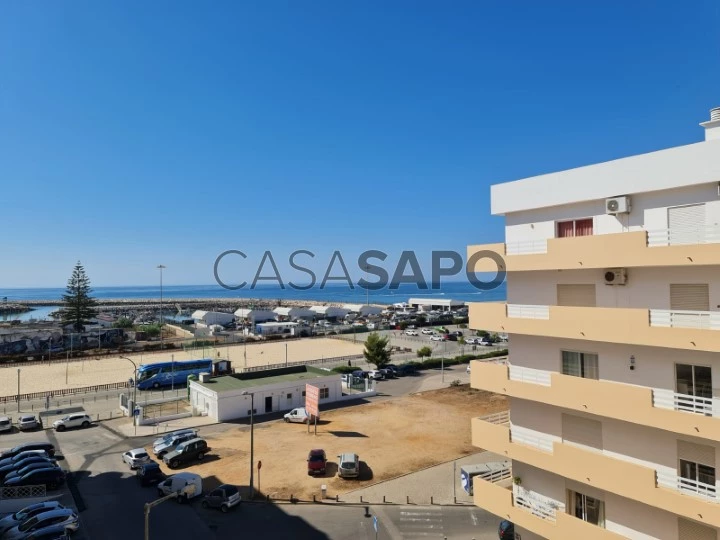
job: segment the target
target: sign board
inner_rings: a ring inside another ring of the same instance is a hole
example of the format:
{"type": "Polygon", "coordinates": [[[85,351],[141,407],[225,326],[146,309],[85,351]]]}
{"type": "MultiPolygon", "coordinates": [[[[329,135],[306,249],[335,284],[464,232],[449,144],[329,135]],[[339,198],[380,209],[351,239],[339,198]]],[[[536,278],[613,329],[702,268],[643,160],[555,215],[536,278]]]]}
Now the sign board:
{"type": "Polygon", "coordinates": [[[319,388],[310,384],[306,384],[305,399],[305,406],[306,410],[309,415],[319,416],[319,388]]]}
{"type": "Polygon", "coordinates": [[[376,516],[373,516],[373,524],[374,530],[377,534],[378,532],[378,520],[376,516]]]}

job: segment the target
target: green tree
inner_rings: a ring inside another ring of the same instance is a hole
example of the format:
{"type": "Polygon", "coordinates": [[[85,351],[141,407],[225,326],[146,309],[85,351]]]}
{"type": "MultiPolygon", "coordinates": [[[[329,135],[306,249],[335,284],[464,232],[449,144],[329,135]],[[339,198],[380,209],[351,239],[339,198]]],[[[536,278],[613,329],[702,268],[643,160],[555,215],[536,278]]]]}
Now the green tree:
{"type": "Polygon", "coordinates": [[[120,317],[113,325],[113,327],[118,328],[126,329],[130,329],[133,328],[133,322],[130,318],[120,317]]]}
{"type": "Polygon", "coordinates": [[[432,355],[432,351],[431,347],[427,346],[426,346],[419,348],[416,352],[417,356],[420,358],[429,357],[432,355]]]}
{"type": "Polygon", "coordinates": [[[365,358],[368,363],[374,365],[377,369],[381,369],[390,362],[390,355],[389,338],[380,336],[377,332],[372,332],[365,341],[365,349],[363,353],[365,358]]]}
{"type": "Polygon", "coordinates": [[[148,338],[156,337],[160,335],[161,329],[161,328],[160,324],[152,324],[154,325],[150,325],[144,326],[140,329],[145,332],[148,338]]]}
{"type": "Polygon", "coordinates": [[[96,316],[97,312],[96,308],[97,304],[96,300],[90,296],[91,291],[90,282],[80,261],[78,261],[74,268],[71,276],[68,281],[66,292],[62,297],[64,306],[60,311],[61,319],[64,324],[72,324],[74,329],[79,332],[83,331],[85,323],[90,319],[96,316]]]}

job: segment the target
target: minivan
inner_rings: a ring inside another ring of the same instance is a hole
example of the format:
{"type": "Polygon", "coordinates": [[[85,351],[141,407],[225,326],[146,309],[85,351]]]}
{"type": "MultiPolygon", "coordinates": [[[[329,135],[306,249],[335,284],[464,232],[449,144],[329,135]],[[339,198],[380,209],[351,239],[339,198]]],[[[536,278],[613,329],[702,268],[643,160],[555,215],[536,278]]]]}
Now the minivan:
{"type": "Polygon", "coordinates": [[[183,472],[174,475],[159,483],[157,487],[158,491],[158,496],[161,497],[177,492],[181,492],[177,499],[178,502],[185,502],[191,498],[197,497],[202,495],[202,477],[197,474],[187,472],[183,472]],[[192,485],[192,490],[187,491],[186,488],[192,485]]]}
{"type": "Polygon", "coordinates": [[[181,443],[191,440],[197,437],[196,433],[191,431],[192,432],[172,436],[166,441],[156,445],[152,448],[154,453],[158,458],[163,458],[168,453],[172,451],[181,443]]]}
{"type": "Polygon", "coordinates": [[[358,477],[360,473],[359,455],[352,453],[344,453],[338,456],[339,460],[338,467],[338,476],[342,478],[349,478],[358,477]]]}

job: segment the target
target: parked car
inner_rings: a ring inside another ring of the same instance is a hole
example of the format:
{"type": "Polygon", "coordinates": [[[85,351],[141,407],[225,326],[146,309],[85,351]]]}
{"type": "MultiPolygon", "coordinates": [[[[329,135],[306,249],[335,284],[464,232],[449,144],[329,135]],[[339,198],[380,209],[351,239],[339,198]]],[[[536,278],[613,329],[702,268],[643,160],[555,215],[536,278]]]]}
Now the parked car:
{"type": "Polygon", "coordinates": [[[178,445],[172,452],[168,452],[163,458],[164,463],[173,469],[178,467],[183,464],[198,460],[202,460],[210,449],[204,439],[199,438],[195,438],[178,445]]]}
{"type": "Polygon", "coordinates": [[[32,458],[41,458],[38,460],[50,460],[55,461],[54,458],[50,458],[44,451],[37,450],[39,451],[31,451],[23,452],[17,455],[13,458],[7,458],[1,461],[0,462],[0,471],[5,470],[6,467],[17,468],[19,463],[25,460],[32,458]]]}
{"type": "Polygon", "coordinates": [[[366,371],[361,370],[357,370],[352,372],[353,376],[360,379],[364,379],[368,378],[368,372],[366,371]]]}
{"type": "Polygon", "coordinates": [[[504,520],[500,522],[498,532],[499,540],[514,540],[515,536],[514,525],[511,521],[504,520]]]}
{"type": "Polygon", "coordinates": [[[18,418],[18,429],[22,431],[27,431],[37,429],[40,425],[37,418],[33,415],[23,415],[18,418]]]}
{"type": "Polygon", "coordinates": [[[405,331],[405,334],[409,336],[418,336],[418,332],[415,330],[411,330],[409,329],[405,331]]]}
{"type": "Polygon", "coordinates": [[[50,526],[38,529],[22,539],[24,540],[72,540],[70,535],[74,531],[69,531],[64,525],[60,524],[61,525],[50,525],[50,526]]]}
{"type": "Polygon", "coordinates": [[[481,338],[476,342],[479,345],[487,346],[491,346],[494,344],[493,343],[489,338],[485,337],[481,338]]]}
{"type": "Polygon", "coordinates": [[[296,408],[285,414],[283,418],[285,422],[302,423],[307,423],[313,420],[312,415],[309,415],[305,408],[301,407],[302,408],[296,408]]]}
{"type": "Polygon", "coordinates": [[[368,378],[376,380],[380,380],[384,378],[384,377],[380,370],[372,370],[368,372],[368,378]]]}
{"type": "Polygon", "coordinates": [[[122,460],[129,466],[131,470],[138,468],[141,464],[145,463],[150,460],[150,456],[147,453],[144,448],[138,448],[136,449],[130,450],[122,454],[122,460]]]}
{"type": "Polygon", "coordinates": [[[9,474],[29,465],[38,463],[43,464],[48,467],[54,466],[57,461],[44,455],[38,455],[30,457],[25,457],[17,461],[8,464],[0,468],[0,480],[4,479],[9,474]]]}
{"type": "Polygon", "coordinates": [[[395,377],[399,376],[399,367],[393,364],[387,364],[384,369],[391,373],[393,377],[395,377]]]}
{"type": "Polygon", "coordinates": [[[136,470],[136,477],[140,483],[141,486],[143,487],[158,483],[163,481],[167,478],[157,462],[153,461],[148,461],[139,465],[139,466],[136,470]]]}
{"type": "Polygon", "coordinates": [[[399,367],[399,374],[402,376],[411,375],[417,372],[416,366],[409,364],[405,364],[399,367]]]}
{"type": "Polygon", "coordinates": [[[469,374],[471,373],[471,364],[468,364],[466,369],[466,373],[469,374]]]}
{"type": "Polygon", "coordinates": [[[73,428],[87,428],[92,424],[92,420],[90,416],[86,414],[78,413],[74,414],[68,415],[61,419],[53,422],[52,426],[54,430],[61,432],[73,428]]]}
{"type": "Polygon", "coordinates": [[[50,463],[37,462],[35,463],[27,464],[22,467],[9,472],[5,477],[3,481],[8,481],[13,478],[25,476],[25,475],[34,470],[58,467],[58,465],[50,463]]]}
{"type": "Polygon", "coordinates": [[[3,536],[3,540],[19,540],[27,538],[28,535],[48,527],[58,525],[69,531],[76,531],[79,527],[79,520],[78,516],[72,509],[66,508],[58,508],[32,516],[21,523],[5,532],[3,536]]]}
{"type": "Polygon", "coordinates": [[[185,502],[191,499],[202,495],[202,477],[197,474],[186,472],[182,472],[171,476],[157,485],[158,492],[158,496],[162,497],[170,494],[179,492],[178,502],[185,502]]]}
{"type": "Polygon", "coordinates": [[[309,452],[307,460],[307,471],[309,475],[320,474],[325,474],[327,461],[325,451],[322,449],[314,449],[309,452]]]}
{"type": "Polygon", "coordinates": [[[396,376],[395,372],[391,369],[387,368],[382,368],[378,370],[382,376],[383,379],[391,379],[396,377],[396,376]]]}
{"type": "Polygon", "coordinates": [[[162,443],[153,447],[153,453],[159,458],[163,458],[168,452],[172,451],[181,443],[197,438],[197,434],[195,432],[191,432],[173,436],[165,442],[162,443]]]}
{"type": "Polygon", "coordinates": [[[66,474],[61,468],[56,466],[33,470],[21,477],[17,477],[10,479],[3,480],[3,486],[8,487],[13,487],[35,485],[45,485],[48,490],[56,489],[65,482],[66,474]]]}
{"type": "Polygon", "coordinates": [[[355,478],[359,476],[360,468],[358,455],[353,453],[344,453],[338,456],[339,460],[338,465],[338,476],[342,478],[355,478]]]}
{"type": "Polygon", "coordinates": [[[38,514],[52,510],[66,508],[57,501],[47,501],[27,506],[7,516],[0,520],[0,539],[6,531],[15,527],[30,518],[38,514]]]}
{"type": "Polygon", "coordinates": [[[225,512],[241,503],[241,499],[238,488],[232,485],[223,484],[205,496],[202,502],[202,506],[205,508],[218,508],[223,512],[225,512]]]}
{"type": "Polygon", "coordinates": [[[12,430],[12,423],[9,417],[5,416],[0,416],[0,432],[11,432],[12,430]]]}
{"type": "Polygon", "coordinates": [[[432,335],[430,339],[432,341],[445,341],[445,340],[444,336],[438,335],[432,335]]]}
{"type": "Polygon", "coordinates": [[[0,454],[0,465],[2,464],[2,460],[15,457],[22,452],[36,451],[43,451],[50,456],[54,456],[55,450],[54,445],[48,442],[27,442],[16,446],[10,450],[7,451],[0,454]]]}
{"type": "Polygon", "coordinates": [[[422,334],[428,335],[432,335],[434,334],[434,330],[426,328],[423,328],[421,331],[422,334]]]}
{"type": "Polygon", "coordinates": [[[193,429],[183,429],[167,433],[159,437],[154,440],[153,445],[154,446],[169,442],[173,438],[184,435],[192,435],[193,437],[197,437],[197,430],[193,429]]]}

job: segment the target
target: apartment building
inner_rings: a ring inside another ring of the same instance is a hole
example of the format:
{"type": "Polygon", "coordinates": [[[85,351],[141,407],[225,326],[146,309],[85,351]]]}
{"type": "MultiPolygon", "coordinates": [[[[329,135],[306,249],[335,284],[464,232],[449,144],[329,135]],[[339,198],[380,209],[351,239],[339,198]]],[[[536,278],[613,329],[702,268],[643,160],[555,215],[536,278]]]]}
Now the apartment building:
{"type": "MultiPolygon", "coordinates": [[[[498,185],[491,187],[492,213],[506,217],[504,244],[469,246],[468,257],[480,252],[498,254],[507,273],[507,303],[475,303],[470,306],[470,327],[509,334],[509,356],[505,364],[473,362],[471,385],[476,388],[509,396],[510,419],[478,418],[472,420],[473,444],[506,457],[512,464],[511,487],[475,479],[474,496],[476,505],[514,523],[517,539],[652,539],[715,540],[720,537],[720,487],[716,467],[720,466],[720,108],[711,110],[711,120],[703,123],[705,140],[698,143],[498,185]]],[[[482,257],[475,266],[476,272],[496,270],[492,257],[482,257]]]]}

